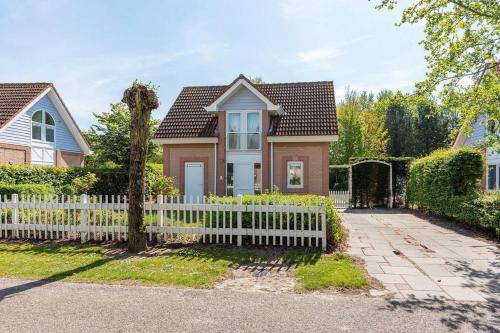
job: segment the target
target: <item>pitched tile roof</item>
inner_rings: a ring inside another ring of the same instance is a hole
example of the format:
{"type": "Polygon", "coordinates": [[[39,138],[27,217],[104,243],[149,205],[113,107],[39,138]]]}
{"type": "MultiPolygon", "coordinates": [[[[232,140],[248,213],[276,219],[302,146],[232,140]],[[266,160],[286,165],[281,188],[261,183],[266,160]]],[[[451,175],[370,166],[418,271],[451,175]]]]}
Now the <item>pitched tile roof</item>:
{"type": "MultiPolygon", "coordinates": [[[[273,128],[270,135],[277,136],[301,136],[324,135],[338,135],[333,82],[329,81],[313,82],[282,83],[268,84],[254,84],[252,85],[273,102],[282,106],[283,115],[273,117],[273,128]]],[[[217,118],[207,112],[204,108],[209,105],[220,96],[235,82],[243,76],[240,76],[228,86],[210,86],[184,87],[154,135],[157,138],[209,137],[217,136],[217,118]]]]}
{"type": "Polygon", "coordinates": [[[1,128],[20,112],[46,89],[53,85],[50,83],[0,83],[0,128],[1,128]]]}

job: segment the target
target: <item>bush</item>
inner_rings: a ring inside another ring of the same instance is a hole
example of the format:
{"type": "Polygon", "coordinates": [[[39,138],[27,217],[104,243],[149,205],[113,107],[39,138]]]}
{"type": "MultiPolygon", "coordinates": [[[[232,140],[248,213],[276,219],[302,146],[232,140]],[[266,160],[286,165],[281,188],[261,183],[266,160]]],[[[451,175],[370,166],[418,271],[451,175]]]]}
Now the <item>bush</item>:
{"type": "Polygon", "coordinates": [[[156,175],[151,173],[147,179],[148,186],[148,195],[156,196],[161,194],[168,196],[178,196],[180,192],[174,185],[174,181],[172,177],[167,177],[160,175],[156,175]]]}
{"type": "Polygon", "coordinates": [[[73,180],[71,184],[77,194],[85,194],[90,193],[98,179],[97,178],[95,174],[89,172],[89,173],[83,176],[77,177],[73,180]]]}
{"type": "Polygon", "coordinates": [[[20,184],[16,185],[14,184],[10,184],[0,183],[0,195],[7,195],[18,194],[22,196],[41,195],[45,195],[50,196],[54,195],[55,192],[53,187],[47,184],[20,184]]]}
{"type": "MultiPolygon", "coordinates": [[[[273,194],[247,195],[242,196],[242,203],[246,205],[258,204],[269,205],[277,205],[281,204],[290,205],[305,206],[326,205],[327,240],[332,244],[337,245],[342,241],[343,235],[343,230],[340,223],[340,218],[330,198],[316,195],[291,195],[275,193],[273,194]]],[[[309,229],[309,219],[305,215],[302,221],[302,214],[296,214],[291,213],[288,220],[287,213],[270,213],[267,219],[263,219],[261,223],[269,223],[270,227],[274,227],[275,220],[278,229],[281,222],[286,227],[287,220],[292,230],[295,228],[300,229],[304,221],[304,229],[309,229]]],[[[243,212],[242,217],[242,223],[244,228],[251,228],[253,217],[257,226],[259,222],[258,211],[254,216],[252,212],[243,212]]],[[[219,197],[213,196],[208,199],[213,203],[224,204],[237,203],[238,197],[219,197]]],[[[234,213],[231,219],[231,213],[226,213],[225,220],[228,227],[231,220],[234,226],[236,226],[236,218],[234,213]]],[[[311,214],[311,226],[314,231],[316,227],[316,221],[321,227],[321,221],[317,221],[315,214],[311,214]]],[[[214,227],[217,220],[217,212],[212,212],[212,223],[214,227]]],[[[205,218],[206,225],[210,227],[210,214],[207,214],[205,218]]],[[[219,223],[223,222],[223,212],[218,212],[219,223]]]]}
{"type": "Polygon", "coordinates": [[[484,158],[480,151],[472,148],[463,148],[461,149],[439,150],[426,157],[416,160],[411,164],[407,195],[407,203],[412,207],[428,210],[436,214],[453,218],[460,221],[492,229],[500,235],[500,194],[479,194],[478,183],[484,173],[484,158]]]}

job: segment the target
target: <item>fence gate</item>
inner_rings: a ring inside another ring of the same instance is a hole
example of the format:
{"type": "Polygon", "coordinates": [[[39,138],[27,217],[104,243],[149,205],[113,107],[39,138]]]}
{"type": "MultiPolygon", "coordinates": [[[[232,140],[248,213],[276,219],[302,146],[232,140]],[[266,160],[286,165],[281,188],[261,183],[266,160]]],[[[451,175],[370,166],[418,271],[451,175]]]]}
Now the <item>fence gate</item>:
{"type": "Polygon", "coordinates": [[[350,192],[348,191],[330,191],[329,194],[333,204],[336,208],[346,209],[350,207],[350,192]]]}

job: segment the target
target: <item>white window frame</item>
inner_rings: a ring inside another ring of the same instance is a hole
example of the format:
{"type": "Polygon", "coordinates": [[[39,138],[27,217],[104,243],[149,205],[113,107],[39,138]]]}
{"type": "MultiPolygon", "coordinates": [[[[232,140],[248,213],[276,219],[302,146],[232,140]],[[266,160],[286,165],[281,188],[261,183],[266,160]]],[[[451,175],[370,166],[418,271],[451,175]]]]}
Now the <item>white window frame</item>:
{"type": "Polygon", "coordinates": [[[31,116],[31,129],[30,127],[31,135],[31,141],[36,143],[40,143],[54,145],[55,147],[56,139],[56,125],[55,118],[48,112],[43,109],[39,109],[34,112],[31,116]],[[41,139],[34,139],[33,136],[33,126],[36,126],[40,128],[41,132],[41,139]],[[52,129],[54,133],[54,140],[52,141],[47,141],[46,138],[46,130],[48,129],[52,129]],[[33,119],[34,115],[38,112],[42,112],[42,122],[34,121],[33,119]],[[46,124],[46,114],[48,114],[53,121],[55,125],[50,125],[46,124]]]}
{"type": "Polygon", "coordinates": [[[500,191],[500,163],[487,163],[486,171],[486,191],[491,192],[493,192],[500,191]],[[494,181],[495,186],[493,189],[489,189],[489,167],[494,165],[496,173],[495,175],[496,177],[494,181]]]}
{"type": "Polygon", "coordinates": [[[226,150],[231,151],[257,151],[261,150],[262,144],[262,112],[258,110],[235,110],[231,111],[226,111],[226,150]],[[248,132],[248,114],[253,113],[258,114],[259,128],[259,132],[248,132]],[[240,114],[240,132],[233,132],[229,131],[229,118],[231,114],[240,114]],[[258,148],[253,148],[251,149],[247,148],[247,134],[259,134],[259,143],[258,148]],[[241,135],[240,140],[240,149],[235,149],[229,148],[229,134],[237,134],[241,135]]]}
{"type": "Polygon", "coordinates": [[[304,162],[302,161],[287,161],[287,188],[294,189],[302,189],[304,186],[304,162]],[[295,185],[290,183],[291,179],[290,170],[291,170],[291,166],[296,166],[299,165],[300,167],[301,172],[300,183],[299,185],[295,185]]]}

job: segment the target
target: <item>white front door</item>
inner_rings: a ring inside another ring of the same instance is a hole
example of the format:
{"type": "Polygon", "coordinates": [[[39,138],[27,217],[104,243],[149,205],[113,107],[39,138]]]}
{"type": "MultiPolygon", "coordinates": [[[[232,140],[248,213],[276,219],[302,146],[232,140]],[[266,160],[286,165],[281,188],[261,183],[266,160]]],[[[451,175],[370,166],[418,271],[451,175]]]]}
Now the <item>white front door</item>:
{"type": "Polygon", "coordinates": [[[241,195],[250,194],[254,194],[254,163],[234,163],[234,196],[241,195]]]}
{"type": "Polygon", "coordinates": [[[31,163],[34,165],[44,165],[51,166],[55,165],[55,151],[54,147],[48,144],[46,145],[40,144],[42,145],[36,146],[32,146],[31,149],[31,163]]]}
{"type": "Polygon", "coordinates": [[[197,202],[198,199],[201,203],[204,193],[204,162],[185,162],[185,190],[186,200],[189,201],[197,202]]]}

